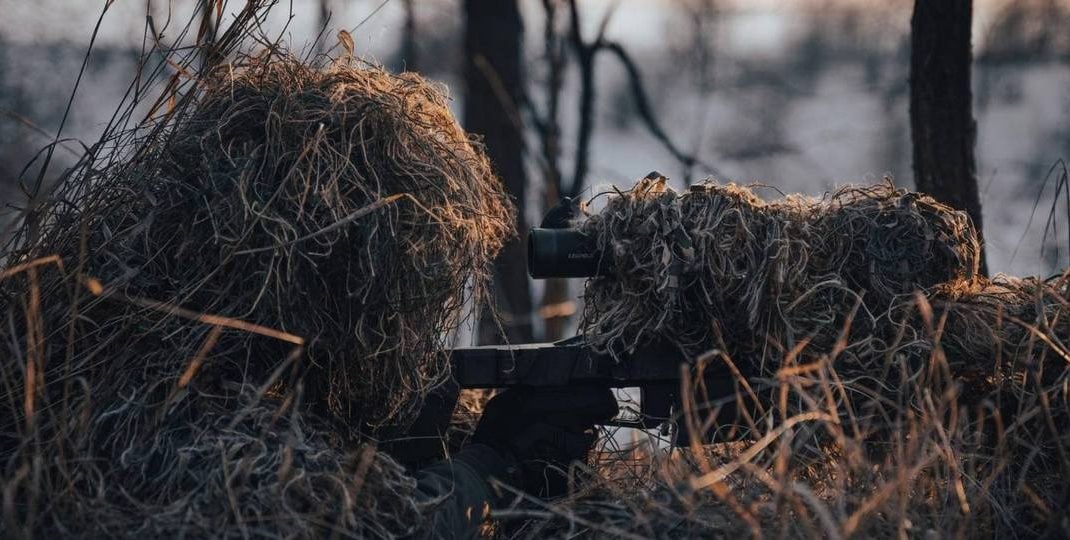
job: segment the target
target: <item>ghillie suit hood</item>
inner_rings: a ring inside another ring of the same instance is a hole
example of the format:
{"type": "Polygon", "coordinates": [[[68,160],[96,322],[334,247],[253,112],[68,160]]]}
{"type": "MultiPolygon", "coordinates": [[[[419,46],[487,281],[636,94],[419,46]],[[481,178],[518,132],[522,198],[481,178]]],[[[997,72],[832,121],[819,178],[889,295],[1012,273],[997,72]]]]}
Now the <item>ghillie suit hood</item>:
{"type": "Polygon", "coordinates": [[[482,300],[493,258],[512,232],[514,211],[479,145],[470,140],[451,115],[443,92],[414,74],[392,75],[376,68],[343,63],[320,69],[272,51],[216,68],[157,125],[145,127],[107,168],[85,167],[58,190],[54,201],[30,218],[7,254],[10,261],[30,268],[9,274],[3,284],[4,342],[10,358],[3,366],[0,447],[6,491],[15,495],[11,526],[36,530],[70,531],[89,526],[105,535],[172,534],[225,535],[267,531],[284,536],[336,529],[352,534],[398,535],[420,525],[419,508],[411,496],[414,483],[397,463],[364,443],[366,435],[406,426],[426,393],[449,375],[444,342],[461,321],[463,305],[482,300]]]}

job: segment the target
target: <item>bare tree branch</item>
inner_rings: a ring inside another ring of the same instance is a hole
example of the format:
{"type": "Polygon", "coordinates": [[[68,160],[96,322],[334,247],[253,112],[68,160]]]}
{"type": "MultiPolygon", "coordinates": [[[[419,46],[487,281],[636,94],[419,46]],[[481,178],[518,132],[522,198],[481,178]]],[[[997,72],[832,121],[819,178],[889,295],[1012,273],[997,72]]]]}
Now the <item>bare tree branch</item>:
{"type": "Polygon", "coordinates": [[[676,146],[662,127],[655,116],[648,96],[644,86],[641,73],[637,65],[620,44],[615,42],[602,42],[601,49],[611,52],[621,63],[626,70],[634,101],[638,112],[649,132],[679,161],[689,168],[699,161],[694,157],[685,153],[676,146]]]}
{"type": "Polygon", "coordinates": [[[576,0],[569,0],[570,16],[570,42],[577,57],[581,77],[579,121],[573,177],[567,193],[573,198],[577,197],[584,187],[589,170],[590,144],[595,125],[594,120],[596,96],[595,61],[599,52],[607,51],[617,58],[626,70],[628,81],[638,114],[649,132],[664,147],[689,171],[697,166],[712,174],[718,174],[715,167],[682,150],[676,145],[657,119],[644,85],[641,72],[637,64],[619,43],[605,40],[605,33],[614,10],[609,11],[600,25],[597,37],[591,42],[585,41],[582,35],[578,9],[576,0]]]}
{"type": "MultiPolygon", "coordinates": [[[[544,117],[536,121],[541,143],[545,191],[544,198],[545,209],[549,209],[560,199],[562,192],[562,174],[560,164],[560,132],[559,109],[566,58],[565,45],[557,29],[559,0],[542,0],[545,18],[543,31],[544,41],[544,52],[548,66],[548,74],[544,117]]],[[[546,281],[539,312],[544,320],[544,339],[552,341],[564,337],[568,322],[575,309],[575,302],[570,298],[568,280],[555,278],[546,281]]]]}
{"type": "Polygon", "coordinates": [[[562,191],[562,174],[560,166],[560,123],[559,119],[560,97],[562,91],[565,62],[565,48],[557,31],[558,0],[542,0],[546,20],[543,28],[544,43],[544,52],[548,66],[548,76],[546,94],[545,112],[542,118],[535,120],[541,141],[546,190],[546,208],[551,207],[560,198],[562,191]]]}
{"type": "Polygon", "coordinates": [[[569,0],[570,20],[570,42],[577,57],[580,73],[580,89],[579,122],[572,180],[567,192],[570,197],[576,198],[583,188],[589,167],[590,141],[594,128],[595,80],[594,75],[596,47],[584,41],[582,34],[577,4],[576,0],[569,0]]]}

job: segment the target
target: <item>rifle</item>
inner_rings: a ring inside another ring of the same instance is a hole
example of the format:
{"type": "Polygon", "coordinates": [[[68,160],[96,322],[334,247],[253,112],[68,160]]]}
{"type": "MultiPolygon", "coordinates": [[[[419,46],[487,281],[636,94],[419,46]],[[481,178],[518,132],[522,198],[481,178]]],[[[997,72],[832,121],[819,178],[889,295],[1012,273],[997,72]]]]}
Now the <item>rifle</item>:
{"type": "MultiPolygon", "coordinates": [[[[680,417],[683,406],[680,394],[684,377],[697,376],[695,368],[681,352],[666,344],[655,342],[614,358],[589,347],[581,335],[557,342],[457,348],[450,352],[453,376],[460,388],[498,388],[518,386],[544,387],[549,386],[591,385],[612,388],[638,388],[640,396],[639,418],[629,419],[618,416],[613,425],[644,428],[667,427],[669,421],[680,417]]],[[[579,278],[606,275],[606,254],[579,230],[569,226],[578,211],[572,201],[566,198],[545,215],[540,227],[530,230],[527,246],[527,265],[532,278],[579,278]]],[[[703,406],[717,410],[718,420],[734,418],[736,410],[736,382],[723,365],[721,369],[705,369],[701,374],[705,392],[703,406]]],[[[685,444],[688,439],[679,421],[676,440],[685,444]]]]}

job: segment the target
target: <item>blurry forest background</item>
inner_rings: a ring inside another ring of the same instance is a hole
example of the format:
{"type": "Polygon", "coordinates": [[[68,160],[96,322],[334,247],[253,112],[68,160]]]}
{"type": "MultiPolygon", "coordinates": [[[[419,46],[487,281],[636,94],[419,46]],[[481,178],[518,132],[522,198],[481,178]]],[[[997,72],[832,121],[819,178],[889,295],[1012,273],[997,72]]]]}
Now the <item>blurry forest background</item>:
{"type": "MultiPolygon", "coordinates": [[[[911,0],[768,0],[295,0],[278,4],[271,20],[294,52],[309,56],[336,48],[338,29],[350,30],[357,55],[395,70],[413,70],[448,86],[456,114],[469,129],[486,135],[494,163],[522,202],[529,227],[562,194],[589,196],[613,185],[625,187],[654,169],[668,175],[677,189],[711,175],[716,180],[769,185],[768,196],[794,192],[818,195],[841,183],[876,182],[889,175],[898,186],[912,188],[909,94],[911,0]],[[490,71],[488,60],[514,63],[516,70],[490,71]]],[[[975,0],[973,19],[973,110],[977,125],[976,159],[989,272],[1045,276],[1068,266],[1066,216],[1049,224],[1050,207],[1066,195],[1048,172],[1070,152],[1070,0],[975,0]]],[[[6,221],[23,206],[34,177],[32,159],[57,133],[70,140],[53,158],[71,163],[81,151],[78,141],[95,142],[137,72],[148,12],[167,41],[186,21],[204,17],[201,0],[117,0],[101,19],[104,1],[56,0],[0,0],[0,195],[6,221]],[[97,20],[101,26],[65,123],[64,117],[97,20]]],[[[504,255],[508,274],[500,307],[513,340],[560,337],[575,321],[576,305],[569,300],[582,292],[578,283],[529,283],[523,272],[523,250],[519,247],[504,255]]]]}

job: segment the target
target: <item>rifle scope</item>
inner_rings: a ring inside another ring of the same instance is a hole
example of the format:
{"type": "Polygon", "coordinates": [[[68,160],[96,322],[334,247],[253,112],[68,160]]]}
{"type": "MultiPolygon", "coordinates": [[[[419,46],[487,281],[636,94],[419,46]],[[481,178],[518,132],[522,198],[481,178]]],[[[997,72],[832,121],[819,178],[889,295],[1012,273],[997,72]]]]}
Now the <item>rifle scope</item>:
{"type": "Polygon", "coordinates": [[[527,265],[532,278],[540,279],[549,278],[576,278],[591,277],[604,274],[606,270],[602,255],[591,238],[574,228],[533,228],[528,235],[527,265]]]}

